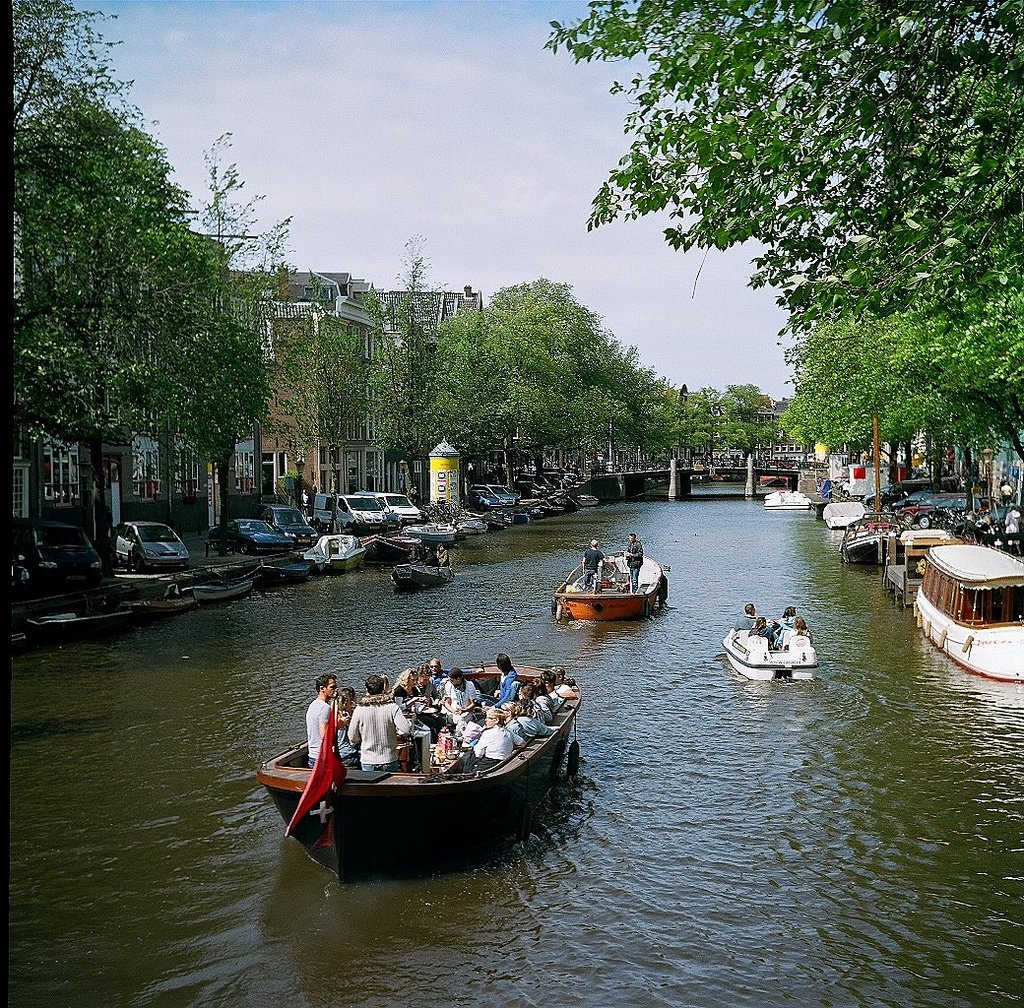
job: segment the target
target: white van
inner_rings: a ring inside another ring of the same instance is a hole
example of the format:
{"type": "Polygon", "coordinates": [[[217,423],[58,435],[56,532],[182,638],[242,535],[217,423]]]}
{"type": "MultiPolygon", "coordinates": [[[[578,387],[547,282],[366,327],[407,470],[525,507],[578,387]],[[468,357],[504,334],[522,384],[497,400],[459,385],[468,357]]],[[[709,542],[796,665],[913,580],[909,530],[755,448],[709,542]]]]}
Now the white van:
{"type": "Polygon", "coordinates": [[[398,515],[403,525],[422,523],[425,519],[425,515],[410,499],[407,495],[401,493],[362,491],[356,496],[367,496],[376,498],[389,510],[398,515]]]}
{"type": "Polygon", "coordinates": [[[356,518],[346,505],[344,496],[338,495],[336,512],[333,494],[316,493],[313,500],[313,516],[310,523],[321,533],[331,530],[332,518],[336,515],[338,532],[349,534],[354,530],[356,523],[356,518]]]}
{"type": "Polygon", "coordinates": [[[353,532],[358,535],[398,531],[402,526],[402,521],[399,516],[387,508],[383,502],[374,495],[353,494],[342,496],[341,500],[352,517],[353,532]]]}

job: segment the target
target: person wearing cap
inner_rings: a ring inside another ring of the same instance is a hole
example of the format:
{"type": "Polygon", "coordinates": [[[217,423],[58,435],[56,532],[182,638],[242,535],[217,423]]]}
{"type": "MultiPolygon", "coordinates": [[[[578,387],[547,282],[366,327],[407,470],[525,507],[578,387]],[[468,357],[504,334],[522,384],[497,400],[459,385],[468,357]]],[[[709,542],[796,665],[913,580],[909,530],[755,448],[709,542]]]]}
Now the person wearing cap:
{"type": "Polygon", "coordinates": [[[598,573],[605,557],[599,548],[598,540],[593,539],[583,556],[583,573],[584,577],[583,590],[588,591],[594,588],[598,578],[598,573]]]}

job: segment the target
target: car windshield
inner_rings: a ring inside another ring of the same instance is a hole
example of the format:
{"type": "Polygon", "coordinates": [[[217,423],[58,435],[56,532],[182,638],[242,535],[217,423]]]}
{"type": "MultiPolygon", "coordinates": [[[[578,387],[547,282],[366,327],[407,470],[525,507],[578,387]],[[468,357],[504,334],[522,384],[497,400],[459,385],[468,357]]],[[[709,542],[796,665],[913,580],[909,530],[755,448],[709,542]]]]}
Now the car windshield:
{"type": "Polygon", "coordinates": [[[296,509],[283,509],[274,512],[277,525],[289,526],[298,525],[306,525],[306,521],[296,509]]]}
{"type": "Polygon", "coordinates": [[[370,511],[382,511],[383,508],[379,501],[374,498],[346,498],[351,510],[370,511]]]}
{"type": "Polygon", "coordinates": [[[413,506],[408,497],[403,495],[390,494],[384,496],[384,500],[389,506],[394,507],[412,508],[413,506]]]}
{"type": "Polygon", "coordinates": [[[237,523],[238,530],[244,532],[250,532],[273,533],[273,529],[266,522],[259,520],[252,519],[248,520],[239,520],[237,523]]]}
{"type": "Polygon", "coordinates": [[[177,543],[179,539],[172,529],[164,525],[142,525],[136,527],[140,539],[144,542],[170,542],[177,543]]]}
{"type": "Polygon", "coordinates": [[[38,545],[47,548],[76,547],[83,548],[88,545],[82,530],[72,527],[42,527],[35,530],[35,537],[38,545]]]}

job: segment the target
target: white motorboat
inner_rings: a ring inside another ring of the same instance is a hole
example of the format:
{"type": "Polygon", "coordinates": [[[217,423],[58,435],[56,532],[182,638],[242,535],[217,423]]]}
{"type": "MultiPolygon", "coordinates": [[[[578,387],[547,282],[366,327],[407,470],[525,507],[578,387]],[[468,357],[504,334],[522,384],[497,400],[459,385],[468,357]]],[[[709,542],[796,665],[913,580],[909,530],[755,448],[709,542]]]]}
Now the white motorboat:
{"type": "Polygon", "coordinates": [[[940,651],[972,673],[1001,681],[1024,682],[1024,561],[989,546],[955,544],[933,546],[926,556],[924,578],[916,599],[917,622],[924,636],[940,651]]]}
{"type": "Polygon", "coordinates": [[[765,509],[772,510],[806,510],[814,506],[810,497],[800,491],[788,491],[776,490],[765,495],[764,502],[765,509]]]}
{"type": "Polygon", "coordinates": [[[460,535],[474,535],[486,533],[490,527],[487,521],[481,518],[472,517],[458,519],[455,523],[456,533],[460,535]]]}
{"type": "Polygon", "coordinates": [[[457,537],[457,531],[454,525],[446,524],[421,524],[407,526],[403,531],[404,535],[418,538],[423,545],[437,545],[442,544],[449,545],[455,542],[457,537]]]}
{"type": "Polygon", "coordinates": [[[723,641],[723,645],[730,664],[739,674],[749,679],[761,681],[786,680],[808,680],[814,678],[818,665],[816,651],[807,636],[790,636],[787,650],[768,650],[768,640],[759,636],[750,637],[748,630],[730,629],[723,641]]]}
{"type": "Polygon", "coordinates": [[[322,572],[338,573],[362,567],[368,551],[356,536],[341,534],[325,534],[320,537],[314,546],[301,555],[303,559],[312,563],[322,572]]]}
{"type": "Polygon", "coordinates": [[[834,530],[845,529],[851,524],[864,516],[866,509],[863,503],[856,501],[837,501],[828,503],[823,510],[822,517],[827,527],[834,530]]]}

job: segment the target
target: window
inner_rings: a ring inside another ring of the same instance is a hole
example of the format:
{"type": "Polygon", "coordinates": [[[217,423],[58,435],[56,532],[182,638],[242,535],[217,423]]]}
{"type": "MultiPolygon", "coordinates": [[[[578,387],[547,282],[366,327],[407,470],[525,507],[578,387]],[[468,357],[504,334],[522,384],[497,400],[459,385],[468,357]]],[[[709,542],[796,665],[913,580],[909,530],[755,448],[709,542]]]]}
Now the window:
{"type": "Polygon", "coordinates": [[[16,464],[13,468],[12,493],[13,517],[22,518],[28,517],[29,511],[29,468],[27,464],[16,464]]]}
{"type": "Polygon", "coordinates": [[[42,452],[43,480],[43,496],[44,500],[58,506],[72,506],[78,503],[80,481],[78,451],[77,447],[70,447],[57,444],[44,444],[42,452]]]}
{"type": "Polygon", "coordinates": [[[159,446],[155,439],[147,436],[138,436],[133,440],[132,451],[133,473],[133,491],[141,500],[155,500],[161,495],[160,474],[160,455],[159,446]]]}
{"type": "Polygon", "coordinates": [[[198,456],[194,450],[187,446],[183,438],[179,436],[175,440],[175,492],[185,499],[196,499],[199,493],[200,481],[200,466],[198,456]]]}
{"type": "Polygon", "coordinates": [[[236,446],[234,465],[236,491],[241,494],[253,494],[255,489],[255,464],[253,442],[249,440],[246,444],[236,446]]]}

